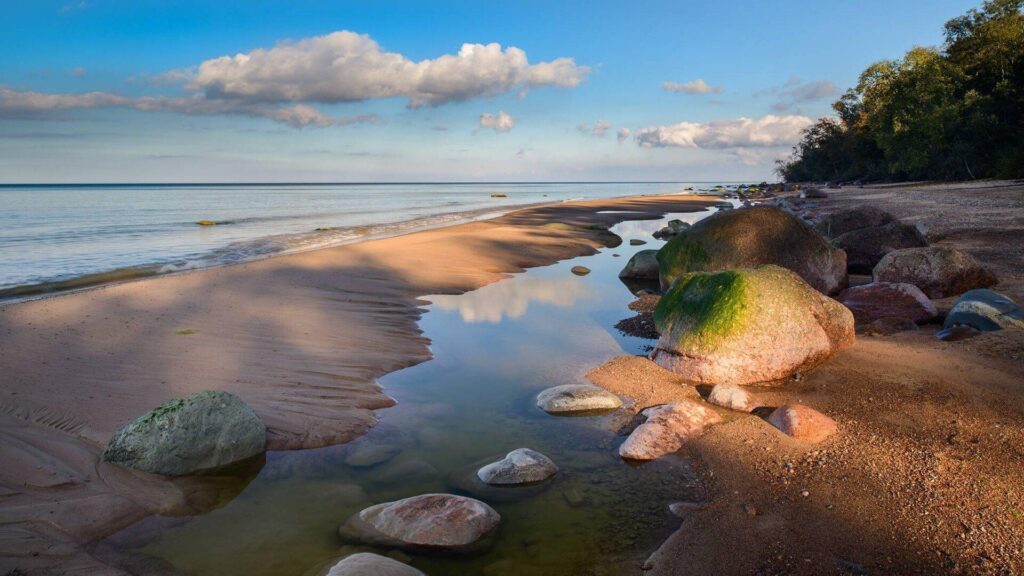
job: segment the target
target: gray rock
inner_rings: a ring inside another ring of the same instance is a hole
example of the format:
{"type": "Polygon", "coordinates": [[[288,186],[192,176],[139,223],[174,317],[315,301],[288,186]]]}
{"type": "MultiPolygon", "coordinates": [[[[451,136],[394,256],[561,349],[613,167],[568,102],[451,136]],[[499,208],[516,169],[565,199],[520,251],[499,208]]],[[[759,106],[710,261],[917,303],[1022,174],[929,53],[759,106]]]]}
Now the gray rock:
{"type": "Polygon", "coordinates": [[[994,291],[986,289],[974,289],[963,294],[957,301],[946,318],[943,326],[947,329],[957,325],[969,326],[980,331],[992,331],[1009,328],[1024,328],[1024,310],[1011,299],[994,291]]]}
{"type": "Polygon", "coordinates": [[[498,526],[501,516],[488,505],[476,499],[449,494],[427,494],[379,504],[365,509],[349,518],[338,530],[343,539],[371,545],[414,549],[421,548],[452,550],[464,550],[473,546],[498,526]]]}
{"type": "Polygon", "coordinates": [[[865,228],[883,226],[896,220],[891,214],[873,206],[863,205],[825,215],[816,225],[816,229],[828,238],[834,238],[851,231],[865,228]]]}
{"type": "Polygon", "coordinates": [[[986,288],[998,283],[995,275],[966,252],[957,249],[942,247],[921,247],[897,250],[886,254],[878,263],[872,271],[875,282],[904,282],[916,286],[930,298],[938,299],[956,295],[978,288],[986,288]]]}
{"type": "Polygon", "coordinates": [[[604,389],[597,386],[586,384],[568,384],[550,388],[543,391],[537,396],[537,406],[549,413],[567,413],[616,409],[622,406],[621,398],[604,389]]]}
{"type": "Polygon", "coordinates": [[[867,274],[871,273],[873,268],[885,255],[896,250],[927,246],[927,241],[914,226],[895,221],[881,226],[862,228],[848,232],[837,237],[833,240],[833,244],[846,252],[848,272],[867,274]]]}
{"type": "Polygon", "coordinates": [[[246,403],[232,393],[221,391],[204,391],[182,399],[170,400],[120,429],[112,438],[103,455],[105,462],[157,474],[172,476],[188,475],[224,467],[257,456],[265,451],[267,430],[259,418],[246,403]]]}
{"type": "Polygon", "coordinates": [[[511,485],[535,483],[546,480],[558,472],[558,468],[552,460],[543,454],[527,448],[521,448],[509,452],[504,459],[484,466],[477,473],[478,478],[483,482],[493,485],[511,485]]]}
{"type": "Polygon", "coordinates": [[[390,558],[371,553],[364,552],[348,556],[336,564],[327,572],[326,576],[425,576],[424,573],[412,567],[390,558]]]}
{"type": "Polygon", "coordinates": [[[658,250],[650,250],[642,250],[633,255],[619,274],[619,278],[630,279],[650,279],[657,280],[659,277],[659,263],[657,259],[658,250]]]}
{"type": "Polygon", "coordinates": [[[828,197],[828,194],[823,190],[819,188],[814,187],[810,187],[801,190],[800,197],[806,199],[823,199],[828,197]]]}
{"type": "Polygon", "coordinates": [[[726,408],[743,412],[750,412],[756,407],[750,395],[742,387],[726,384],[716,384],[711,390],[707,398],[709,403],[726,408]]]}

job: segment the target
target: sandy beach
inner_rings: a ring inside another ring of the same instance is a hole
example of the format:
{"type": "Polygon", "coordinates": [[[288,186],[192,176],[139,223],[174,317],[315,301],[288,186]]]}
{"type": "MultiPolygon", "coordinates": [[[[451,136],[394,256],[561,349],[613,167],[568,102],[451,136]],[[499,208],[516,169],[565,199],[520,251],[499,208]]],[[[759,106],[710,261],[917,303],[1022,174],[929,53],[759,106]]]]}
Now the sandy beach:
{"type": "Polygon", "coordinates": [[[69,573],[120,573],[90,555],[83,546],[153,513],[177,515],[193,512],[223,486],[200,480],[163,481],[99,462],[99,455],[115,430],[168,399],[210,389],[232,391],[250,404],[267,426],[269,450],[309,448],[350,441],[375,423],[375,411],[395,403],[375,381],[380,375],[430,359],[429,344],[417,328],[423,294],[460,294],[529,268],[588,253],[616,239],[605,230],[619,221],[658,218],[662,213],[700,210],[716,201],[707,197],[667,196],[577,202],[525,209],[496,219],[237,265],[121,284],[0,307],[1,371],[4,375],[3,397],[0,401],[4,503],[0,511],[0,571],[58,566],[69,573]]]}

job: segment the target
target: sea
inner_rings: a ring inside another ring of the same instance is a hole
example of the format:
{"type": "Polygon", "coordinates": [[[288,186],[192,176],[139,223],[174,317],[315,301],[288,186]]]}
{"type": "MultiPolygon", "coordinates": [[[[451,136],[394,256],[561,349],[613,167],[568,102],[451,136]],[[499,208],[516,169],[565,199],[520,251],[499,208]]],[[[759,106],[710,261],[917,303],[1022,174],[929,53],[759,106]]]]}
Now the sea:
{"type": "Polygon", "coordinates": [[[244,262],[278,254],[320,248],[493,217],[526,205],[637,195],[706,193],[729,183],[717,182],[535,182],[519,183],[147,184],[0,185],[0,301],[12,301],[127,279],[244,262]]]}

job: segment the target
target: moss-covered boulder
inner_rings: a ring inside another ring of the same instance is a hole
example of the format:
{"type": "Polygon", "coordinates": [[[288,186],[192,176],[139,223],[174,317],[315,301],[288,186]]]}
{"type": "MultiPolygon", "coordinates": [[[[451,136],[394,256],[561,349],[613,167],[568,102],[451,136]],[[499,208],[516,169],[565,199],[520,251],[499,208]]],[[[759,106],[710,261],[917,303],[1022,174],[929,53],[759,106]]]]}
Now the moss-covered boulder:
{"type": "Polygon", "coordinates": [[[754,384],[778,380],[815,366],[854,341],[854,317],[847,308],[815,290],[792,271],[772,265],[710,273],[691,273],[680,277],[660,301],[654,312],[654,319],[661,336],[651,356],[655,362],[693,382],[706,383],[754,384]]]}
{"type": "Polygon", "coordinates": [[[112,438],[102,457],[105,461],[122,466],[157,474],[172,476],[188,475],[220,468],[246,460],[264,452],[266,443],[266,429],[259,418],[246,403],[232,393],[221,391],[205,391],[180,399],[170,400],[120,429],[112,438]]]}
{"type": "Polygon", "coordinates": [[[834,247],[815,230],[795,216],[775,206],[757,206],[749,208],[720,212],[710,216],[678,234],[658,252],[661,287],[667,290],[678,277],[689,272],[716,271],[773,264],[792,270],[817,290],[829,294],[836,294],[847,286],[846,257],[844,252],[834,247]]]}

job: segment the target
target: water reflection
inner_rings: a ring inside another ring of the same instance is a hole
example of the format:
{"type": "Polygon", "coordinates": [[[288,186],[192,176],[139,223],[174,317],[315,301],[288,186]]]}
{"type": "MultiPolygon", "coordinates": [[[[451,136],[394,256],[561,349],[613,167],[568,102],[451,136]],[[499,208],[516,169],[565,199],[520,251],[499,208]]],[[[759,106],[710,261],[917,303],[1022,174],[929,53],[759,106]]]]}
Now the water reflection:
{"type": "Polygon", "coordinates": [[[458,311],[463,322],[470,323],[488,322],[499,323],[505,318],[514,319],[522,317],[528,310],[531,302],[547,304],[563,308],[572,306],[581,300],[592,297],[593,293],[586,284],[573,277],[559,278],[528,277],[519,282],[499,282],[462,295],[437,295],[430,298],[436,309],[447,311],[458,311]]]}

